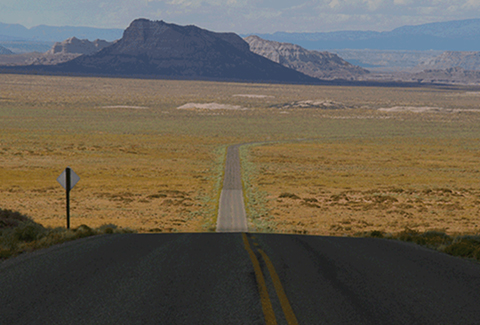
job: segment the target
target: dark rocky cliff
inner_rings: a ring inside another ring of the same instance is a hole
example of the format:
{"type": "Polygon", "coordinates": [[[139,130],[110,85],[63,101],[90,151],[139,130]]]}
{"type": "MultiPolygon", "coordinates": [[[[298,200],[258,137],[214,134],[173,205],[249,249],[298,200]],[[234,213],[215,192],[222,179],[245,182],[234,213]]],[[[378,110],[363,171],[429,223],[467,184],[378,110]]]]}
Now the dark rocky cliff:
{"type": "Polygon", "coordinates": [[[237,35],[232,33],[216,33],[193,26],[181,26],[160,21],[151,21],[144,19],[136,19],[125,31],[121,40],[92,55],[83,55],[71,61],[57,65],[54,69],[59,72],[67,72],[93,74],[150,76],[195,79],[238,80],[255,81],[295,82],[306,83],[318,81],[294,70],[283,66],[251,52],[247,43],[237,35]]]}

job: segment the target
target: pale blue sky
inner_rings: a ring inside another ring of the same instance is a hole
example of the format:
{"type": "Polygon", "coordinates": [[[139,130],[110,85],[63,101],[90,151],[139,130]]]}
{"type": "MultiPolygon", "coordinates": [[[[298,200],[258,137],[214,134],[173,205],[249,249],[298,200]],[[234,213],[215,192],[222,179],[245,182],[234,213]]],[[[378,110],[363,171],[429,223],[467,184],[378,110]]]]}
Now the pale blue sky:
{"type": "Polygon", "coordinates": [[[134,18],[146,18],[184,25],[192,24],[215,31],[231,31],[239,33],[269,33],[277,31],[304,32],[319,32],[343,30],[363,30],[386,31],[405,25],[415,25],[424,23],[475,18],[480,18],[480,0],[299,0],[295,1],[277,0],[125,0],[0,0],[0,22],[21,24],[30,27],[42,24],[53,26],[83,26],[125,29],[134,18]]]}

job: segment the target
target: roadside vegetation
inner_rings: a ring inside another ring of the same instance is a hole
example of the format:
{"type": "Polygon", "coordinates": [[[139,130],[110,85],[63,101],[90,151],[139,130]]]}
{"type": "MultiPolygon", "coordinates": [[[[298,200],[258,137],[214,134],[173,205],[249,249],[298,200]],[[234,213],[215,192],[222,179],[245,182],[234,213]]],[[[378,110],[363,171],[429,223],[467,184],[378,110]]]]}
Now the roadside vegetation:
{"type": "Polygon", "coordinates": [[[430,230],[432,231],[421,232],[406,228],[404,231],[394,234],[385,233],[381,231],[373,231],[365,233],[359,233],[355,236],[364,237],[384,238],[409,242],[455,256],[472,259],[480,261],[480,235],[449,235],[442,231],[430,230]]]}
{"type": "Polygon", "coordinates": [[[33,221],[31,218],[20,213],[9,210],[0,209],[0,260],[9,258],[17,255],[69,241],[96,235],[108,234],[129,233],[134,232],[129,229],[122,229],[112,224],[106,224],[93,229],[85,225],[81,225],[76,228],[68,230],[60,227],[54,228],[45,227],[38,223],[33,221]]]}
{"type": "Polygon", "coordinates": [[[267,233],[268,232],[275,232],[277,228],[276,224],[273,220],[267,207],[267,197],[268,193],[259,189],[258,187],[254,186],[253,178],[258,174],[257,165],[251,162],[251,157],[249,156],[250,148],[258,146],[260,144],[255,144],[251,145],[240,146],[239,152],[242,165],[242,182],[244,193],[244,200],[246,212],[249,221],[248,227],[254,231],[267,233]]]}

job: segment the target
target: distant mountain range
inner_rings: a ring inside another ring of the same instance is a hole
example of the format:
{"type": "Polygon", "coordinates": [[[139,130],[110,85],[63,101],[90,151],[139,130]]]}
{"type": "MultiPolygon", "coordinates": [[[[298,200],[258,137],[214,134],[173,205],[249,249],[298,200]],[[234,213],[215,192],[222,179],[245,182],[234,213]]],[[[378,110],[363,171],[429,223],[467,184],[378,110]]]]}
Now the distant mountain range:
{"type": "MultiPolygon", "coordinates": [[[[399,50],[420,51],[430,50],[453,51],[480,51],[480,19],[465,20],[442,22],[400,27],[390,31],[381,32],[367,31],[343,31],[308,33],[296,33],[278,32],[271,34],[253,34],[267,40],[295,44],[310,50],[353,49],[399,50]]],[[[29,29],[19,24],[8,24],[0,23],[0,42],[20,40],[26,41],[49,42],[59,42],[72,37],[91,40],[100,39],[108,41],[113,41],[121,38],[123,34],[123,29],[110,29],[86,27],[73,27],[69,26],[59,27],[40,25],[29,29]]],[[[251,34],[240,35],[245,38],[251,34]]]]}
{"type": "Polygon", "coordinates": [[[431,50],[454,51],[480,51],[480,19],[464,20],[434,23],[412,26],[405,26],[389,31],[384,32],[364,31],[345,31],[310,33],[294,33],[278,32],[271,34],[254,34],[264,39],[280,42],[294,43],[307,49],[316,50],[343,49],[366,49],[389,50],[415,50],[420,51],[431,50]]]}
{"type": "Polygon", "coordinates": [[[86,27],[75,27],[69,26],[57,27],[42,25],[37,26],[29,29],[19,24],[8,24],[0,23],[0,41],[27,41],[58,42],[72,37],[76,37],[80,39],[90,39],[88,40],[102,39],[108,41],[113,41],[121,38],[123,33],[123,29],[109,29],[86,27]]]}
{"type": "MultiPolygon", "coordinates": [[[[184,26],[136,18],[122,34],[121,38],[113,42],[109,42],[97,39],[98,34],[93,33],[95,41],[69,36],[65,41],[55,43],[42,41],[5,41],[0,48],[0,58],[3,73],[13,72],[24,73],[69,74],[187,79],[291,83],[334,83],[338,80],[371,82],[403,82],[480,84],[480,63],[480,51],[463,52],[455,51],[355,50],[336,50],[339,55],[326,51],[308,50],[296,44],[266,40],[256,36],[242,37],[233,33],[216,33],[192,25],[184,26]],[[33,53],[11,54],[11,46],[22,46],[25,42],[44,46],[51,44],[43,53],[33,53]],[[363,68],[350,63],[363,63],[363,68]]],[[[476,37],[480,32],[474,28],[480,19],[451,23],[404,27],[390,32],[399,35],[429,35],[433,38],[443,35],[449,38],[476,37]],[[440,33],[441,25],[445,29],[440,33]]]]}
{"type": "MultiPolygon", "coordinates": [[[[146,76],[170,78],[220,80],[259,81],[285,82],[292,83],[304,83],[321,82],[319,80],[283,66],[267,59],[250,51],[249,45],[235,33],[216,33],[193,26],[181,26],[160,21],[152,21],[144,19],[138,19],[133,21],[123,34],[121,39],[91,55],[82,55],[70,61],[54,65],[35,66],[35,71],[50,73],[73,73],[97,75],[146,76]]],[[[31,67],[19,67],[18,70],[27,70],[31,67]]]]}

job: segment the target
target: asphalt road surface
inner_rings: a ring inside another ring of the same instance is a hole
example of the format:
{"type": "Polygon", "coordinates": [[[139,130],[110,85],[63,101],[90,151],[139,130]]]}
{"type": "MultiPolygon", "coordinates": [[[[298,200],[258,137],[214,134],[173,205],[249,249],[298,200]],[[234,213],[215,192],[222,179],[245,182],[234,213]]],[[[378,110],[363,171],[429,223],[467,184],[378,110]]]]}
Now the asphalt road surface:
{"type": "Polygon", "coordinates": [[[243,196],[243,191],[241,177],[241,167],[239,153],[239,148],[242,144],[228,146],[227,152],[223,186],[220,197],[216,231],[219,232],[244,232],[248,231],[247,221],[243,196]]]}
{"type": "Polygon", "coordinates": [[[17,257],[0,263],[0,324],[297,324],[480,324],[480,264],[446,255],[410,244],[380,239],[326,237],[312,236],[230,233],[211,233],[207,234],[143,234],[109,235],[88,238],[17,257]]]}

